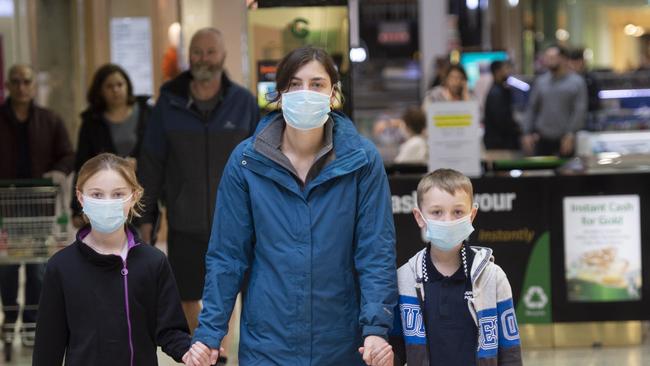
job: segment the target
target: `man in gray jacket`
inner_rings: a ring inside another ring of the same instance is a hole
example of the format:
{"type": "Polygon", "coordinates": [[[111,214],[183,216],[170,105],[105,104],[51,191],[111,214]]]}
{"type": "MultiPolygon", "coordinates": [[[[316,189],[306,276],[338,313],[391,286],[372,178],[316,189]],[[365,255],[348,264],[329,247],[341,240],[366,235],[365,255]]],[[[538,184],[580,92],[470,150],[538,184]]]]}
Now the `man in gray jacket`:
{"type": "Polygon", "coordinates": [[[253,133],[259,118],[259,110],[255,99],[250,92],[230,80],[223,69],[226,52],[221,32],[213,28],[204,28],[193,34],[189,49],[190,69],[163,85],[146,131],[138,166],[138,176],[145,190],[145,211],[142,218],[141,232],[144,240],[150,242],[153,226],[153,210],[160,199],[166,204],[168,223],[168,258],[178,285],[185,314],[192,332],[197,325],[205,273],[205,259],[212,223],[215,205],[217,192],[223,169],[232,150],[242,141],[253,133]]]}
{"type": "Polygon", "coordinates": [[[529,101],[523,127],[522,148],[525,154],[571,156],[574,150],[575,132],[581,129],[585,122],[588,102],[586,84],[582,77],[568,69],[568,52],[562,46],[551,46],[544,53],[544,63],[549,71],[538,77],[534,85],[529,101]]]}

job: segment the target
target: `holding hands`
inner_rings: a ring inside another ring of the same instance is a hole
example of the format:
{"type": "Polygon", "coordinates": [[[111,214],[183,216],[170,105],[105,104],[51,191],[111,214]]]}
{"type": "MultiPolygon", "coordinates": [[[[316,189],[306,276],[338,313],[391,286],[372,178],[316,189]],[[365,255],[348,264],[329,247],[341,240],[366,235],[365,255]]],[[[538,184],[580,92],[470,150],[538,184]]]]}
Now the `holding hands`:
{"type": "Polygon", "coordinates": [[[393,356],[392,346],[384,339],[378,336],[367,336],[364,341],[364,346],[359,348],[359,352],[362,356],[365,363],[369,366],[393,366],[393,356]]]}
{"type": "Polygon", "coordinates": [[[223,348],[218,349],[212,349],[200,342],[195,342],[189,350],[185,354],[182,359],[183,363],[187,366],[209,366],[214,365],[217,363],[220,353],[224,351],[223,348]]]}

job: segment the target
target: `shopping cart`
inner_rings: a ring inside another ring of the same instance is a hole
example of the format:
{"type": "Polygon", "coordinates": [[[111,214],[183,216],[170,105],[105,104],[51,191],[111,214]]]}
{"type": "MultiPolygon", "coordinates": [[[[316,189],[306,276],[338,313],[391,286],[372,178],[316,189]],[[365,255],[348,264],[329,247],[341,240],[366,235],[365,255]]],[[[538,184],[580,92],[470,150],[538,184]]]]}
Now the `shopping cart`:
{"type": "MultiPolygon", "coordinates": [[[[42,263],[46,262],[49,257],[69,243],[68,231],[68,218],[66,213],[62,189],[46,180],[0,182],[0,265],[8,265],[42,263]]],[[[2,327],[5,360],[10,362],[13,341],[15,333],[16,323],[5,323],[2,327]]],[[[32,342],[36,324],[23,324],[21,328],[21,338],[26,346],[30,346],[32,342]]],[[[3,310],[20,312],[20,299],[18,307],[5,306],[3,310]]],[[[22,310],[35,310],[36,306],[26,307],[22,310]]]]}

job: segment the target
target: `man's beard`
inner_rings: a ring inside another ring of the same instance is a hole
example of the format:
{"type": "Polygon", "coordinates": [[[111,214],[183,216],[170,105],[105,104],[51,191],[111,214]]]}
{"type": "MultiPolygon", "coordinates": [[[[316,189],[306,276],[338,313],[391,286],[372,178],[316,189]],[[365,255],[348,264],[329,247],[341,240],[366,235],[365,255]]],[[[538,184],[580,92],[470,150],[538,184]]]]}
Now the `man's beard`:
{"type": "Polygon", "coordinates": [[[212,80],[216,77],[221,74],[222,70],[223,63],[216,64],[204,63],[197,63],[191,65],[190,70],[192,75],[195,80],[204,81],[212,80]]]}

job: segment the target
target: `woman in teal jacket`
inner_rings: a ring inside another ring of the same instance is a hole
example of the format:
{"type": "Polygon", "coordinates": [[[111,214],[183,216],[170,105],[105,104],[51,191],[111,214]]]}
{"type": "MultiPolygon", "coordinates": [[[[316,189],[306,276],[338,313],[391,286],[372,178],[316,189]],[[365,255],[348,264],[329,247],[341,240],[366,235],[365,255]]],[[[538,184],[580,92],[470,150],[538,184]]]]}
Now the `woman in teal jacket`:
{"type": "Polygon", "coordinates": [[[218,189],[216,210],[206,261],[207,276],[203,296],[203,308],[194,337],[195,346],[206,345],[213,349],[211,362],[215,360],[245,273],[250,273],[243,304],[239,361],[241,365],[364,365],[388,365],[392,360],[392,350],[385,340],[393,322],[393,309],[397,302],[394,233],[389,187],[381,158],[373,144],[359,135],[352,123],[344,114],[329,111],[339,87],[339,76],[331,57],[321,49],[308,46],[291,51],[279,64],[276,80],[282,112],[271,113],[261,121],[254,136],[241,143],[231,154],[218,189]]]}

